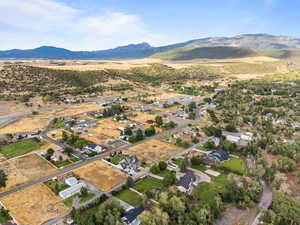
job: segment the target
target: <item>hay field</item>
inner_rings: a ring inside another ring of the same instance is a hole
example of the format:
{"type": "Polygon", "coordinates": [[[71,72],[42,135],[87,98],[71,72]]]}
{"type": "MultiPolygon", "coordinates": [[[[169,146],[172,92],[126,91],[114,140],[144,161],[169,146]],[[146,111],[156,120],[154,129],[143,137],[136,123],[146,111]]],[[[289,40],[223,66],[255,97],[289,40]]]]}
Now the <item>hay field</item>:
{"type": "Polygon", "coordinates": [[[39,225],[49,220],[62,214],[69,209],[63,204],[62,199],[54,194],[46,185],[42,184],[37,184],[28,188],[14,193],[4,197],[0,199],[0,200],[9,211],[12,216],[17,220],[18,224],[23,225],[39,225]]]}
{"type": "Polygon", "coordinates": [[[171,145],[153,138],[152,140],[136,145],[128,149],[123,151],[124,154],[132,155],[136,155],[137,156],[139,160],[144,161],[148,163],[153,163],[159,161],[164,161],[168,159],[177,153],[183,151],[183,149],[179,147],[171,145]]]}
{"type": "Polygon", "coordinates": [[[94,162],[89,164],[85,166],[79,168],[73,171],[73,172],[81,178],[87,180],[91,182],[100,190],[104,192],[111,190],[114,187],[121,184],[126,180],[126,176],[122,173],[119,171],[100,161],[96,161],[94,162]]]}
{"type": "Polygon", "coordinates": [[[49,175],[57,170],[55,167],[39,156],[35,154],[31,154],[29,155],[10,160],[5,161],[0,163],[0,168],[3,169],[8,176],[7,184],[5,188],[0,188],[0,193],[10,190],[24,183],[49,175]]]}
{"type": "Polygon", "coordinates": [[[48,112],[44,112],[37,115],[30,115],[20,119],[0,129],[0,134],[15,133],[20,132],[24,132],[40,130],[44,129],[49,123],[50,121],[56,117],[71,116],[91,111],[99,110],[103,108],[104,107],[94,104],[79,104],[81,105],[77,105],[65,106],[62,108],[54,110],[48,112]]]}

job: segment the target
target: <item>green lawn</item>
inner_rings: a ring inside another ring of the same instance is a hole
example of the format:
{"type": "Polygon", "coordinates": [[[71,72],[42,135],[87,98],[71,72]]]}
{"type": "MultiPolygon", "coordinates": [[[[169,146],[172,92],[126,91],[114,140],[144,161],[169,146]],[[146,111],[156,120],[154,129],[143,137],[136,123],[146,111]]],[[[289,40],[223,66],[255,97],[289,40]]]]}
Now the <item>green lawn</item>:
{"type": "Polygon", "coordinates": [[[64,128],[64,123],[67,121],[63,120],[58,120],[55,122],[55,126],[59,128],[64,128]]]}
{"type": "Polygon", "coordinates": [[[69,157],[72,162],[76,162],[81,160],[77,157],[71,154],[69,157]]]}
{"type": "Polygon", "coordinates": [[[69,184],[68,186],[63,180],[61,181],[50,181],[50,180],[44,183],[53,191],[53,192],[57,194],[61,191],[66,189],[69,188],[69,184]]]}
{"type": "Polygon", "coordinates": [[[52,162],[55,166],[59,168],[63,167],[72,163],[70,160],[64,160],[66,161],[52,162]]]}
{"type": "Polygon", "coordinates": [[[172,162],[178,166],[181,166],[179,165],[183,162],[183,158],[174,158],[173,157],[172,162]]]}
{"type": "Polygon", "coordinates": [[[244,161],[242,160],[244,159],[238,158],[233,157],[226,161],[225,161],[222,163],[220,165],[221,168],[224,168],[229,171],[235,173],[242,175],[244,175],[246,172],[246,166],[244,161]]]}
{"type": "Polygon", "coordinates": [[[110,162],[116,165],[118,165],[120,161],[126,157],[127,156],[122,154],[118,154],[110,158],[110,162]]]}
{"type": "Polygon", "coordinates": [[[207,170],[207,168],[203,165],[192,165],[191,168],[198,170],[203,172],[207,170]]]}
{"type": "Polygon", "coordinates": [[[19,142],[11,144],[10,144],[0,148],[0,153],[2,153],[5,157],[9,159],[12,158],[23,155],[38,149],[45,144],[43,143],[45,142],[36,142],[32,140],[24,140],[19,142]]]}
{"type": "Polygon", "coordinates": [[[95,196],[95,194],[93,193],[88,193],[87,195],[81,198],[79,202],[82,203],[84,203],[94,198],[95,196]]]}
{"type": "Polygon", "coordinates": [[[206,148],[204,147],[206,146],[200,146],[196,147],[198,150],[207,151],[212,151],[206,148]]]}
{"type": "Polygon", "coordinates": [[[117,193],[115,196],[116,197],[125,202],[135,207],[139,207],[141,204],[141,196],[134,192],[130,190],[126,189],[124,190],[123,190],[117,193]]]}
{"type": "Polygon", "coordinates": [[[174,173],[176,172],[168,169],[165,169],[165,170],[158,172],[160,173],[156,173],[154,174],[159,176],[164,177],[170,174],[174,173]]]}
{"type": "Polygon", "coordinates": [[[162,181],[158,179],[151,177],[147,177],[149,178],[144,178],[136,183],[133,187],[136,190],[142,193],[144,193],[153,189],[161,189],[163,186],[162,181]]]}
{"type": "Polygon", "coordinates": [[[74,199],[80,194],[76,194],[72,196],[71,196],[68,198],[67,198],[63,201],[66,206],[71,207],[72,207],[72,206],[74,199]]]}

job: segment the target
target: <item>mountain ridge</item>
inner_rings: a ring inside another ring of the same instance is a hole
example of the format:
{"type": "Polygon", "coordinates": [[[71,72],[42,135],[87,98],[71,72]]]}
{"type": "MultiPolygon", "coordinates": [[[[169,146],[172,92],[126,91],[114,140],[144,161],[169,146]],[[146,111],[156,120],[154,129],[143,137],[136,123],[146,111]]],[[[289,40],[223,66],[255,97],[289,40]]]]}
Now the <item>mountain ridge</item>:
{"type": "MultiPolygon", "coordinates": [[[[248,49],[252,51],[263,51],[300,50],[300,38],[285,36],[278,36],[267,34],[243,34],[230,37],[209,37],[191,40],[187,41],[163,46],[155,47],[146,42],[136,44],[132,44],[104,50],[84,51],[72,51],[64,48],[60,48],[52,46],[41,46],[33,49],[29,49],[21,50],[23,49],[0,50],[0,58],[3,59],[124,59],[143,58],[155,55],[159,57],[159,53],[163,53],[177,49],[181,50],[185,48],[189,49],[196,49],[207,48],[208,51],[207,58],[210,58],[211,52],[215,52],[216,56],[211,57],[216,58],[219,54],[223,55],[223,52],[216,52],[215,49],[221,50],[223,49],[218,47],[228,47],[244,49],[248,49]],[[208,49],[210,48],[216,48],[214,49],[208,49]]],[[[205,53],[201,52],[200,58],[204,58],[206,57],[205,53]]],[[[197,53],[195,56],[195,50],[193,52],[193,58],[197,58],[197,53]]],[[[227,56],[222,56],[230,58],[230,54],[227,56]]],[[[187,55],[185,58],[190,59],[187,55]]]]}

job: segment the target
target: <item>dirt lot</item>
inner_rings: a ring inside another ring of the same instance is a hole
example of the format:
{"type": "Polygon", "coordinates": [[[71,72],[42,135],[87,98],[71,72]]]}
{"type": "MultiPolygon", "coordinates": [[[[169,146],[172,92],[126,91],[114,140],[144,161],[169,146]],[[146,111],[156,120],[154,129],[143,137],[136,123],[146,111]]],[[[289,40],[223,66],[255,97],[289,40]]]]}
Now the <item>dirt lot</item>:
{"type": "Polygon", "coordinates": [[[179,147],[171,145],[168,144],[155,139],[148,141],[132,147],[125,151],[123,151],[124,154],[135,155],[137,156],[139,160],[144,161],[148,163],[154,163],[154,162],[167,160],[175,154],[182,151],[183,149],[179,147]]]}
{"type": "Polygon", "coordinates": [[[9,190],[19,185],[39,178],[50,174],[51,173],[55,172],[56,168],[49,163],[45,160],[35,154],[31,154],[26,156],[6,161],[0,163],[0,168],[3,169],[8,176],[8,179],[7,184],[5,188],[0,188],[0,192],[4,192],[9,190]]]}
{"type": "Polygon", "coordinates": [[[121,184],[126,180],[126,176],[122,173],[115,169],[100,161],[96,161],[73,171],[76,174],[81,178],[87,180],[91,182],[100,190],[105,192],[110,190],[114,187],[121,184]]]}
{"type": "Polygon", "coordinates": [[[9,211],[12,216],[17,220],[18,224],[23,225],[39,225],[55,217],[60,215],[69,209],[63,205],[61,198],[55,195],[46,185],[42,184],[38,184],[21,191],[16,192],[5,197],[0,199],[0,200],[9,211]]]}
{"type": "Polygon", "coordinates": [[[55,118],[55,117],[72,116],[83,113],[96,110],[102,109],[103,107],[98,105],[92,104],[79,104],[81,105],[76,105],[66,106],[60,109],[53,110],[49,112],[44,112],[37,115],[31,115],[23,118],[0,129],[0,134],[12,133],[21,132],[33,131],[37,130],[41,130],[45,128],[51,120],[55,118]]]}
{"type": "Polygon", "coordinates": [[[48,138],[49,137],[50,137],[55,140],[59,140],[62,139],[62,133],[63,129],[58,129],[50,131],[47,133],[48,138]]]}

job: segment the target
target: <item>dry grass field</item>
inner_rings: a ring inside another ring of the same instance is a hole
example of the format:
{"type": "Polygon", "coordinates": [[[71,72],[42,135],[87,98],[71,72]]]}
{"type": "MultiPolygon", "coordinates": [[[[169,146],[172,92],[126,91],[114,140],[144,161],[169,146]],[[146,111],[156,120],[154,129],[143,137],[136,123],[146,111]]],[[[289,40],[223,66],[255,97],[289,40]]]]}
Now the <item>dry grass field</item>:
{"type": "Polygon", "coordinates": [[[97,135],[89,133],[88,135],[81,135],[81,137],[96,144],[101,145],[107,145],[105,144],[109,141],[113,141],[114,139],[105,135],[97,135]]]}
{"type": "Polygon", "coordinates": [[[8,176],[7,184],[5,188],[0,188],[0,193],[7,191],[21,184],[37,179],[50,174],[56,171],[55,167],[39,156],[35,154],[31,154],[29,155],[5,161],[0,163],[0,168],[3,169],[8,176]]]}
{"type": "Polygon", "coordinates": [[[89,133],[95,136],[95,137],[99,136],[100,137],[104,136],[114,138],[114,137],[118,137],[120,134],[120,130],[117,129],[120,127],[125,127],[126,125],[127,124],[122,124],[117,122],[110,119],[106,119],[102,120],[99,120],[97,126],[94,127],[89,130],[89,133]]]}
{"type": "Polygon", "coordinates": [[[132,121],[134,121],[138,123],[145,124],[147,120],[155,120],[155,115],[147,113],[140,112],[136,112],[135,111],[134,116],[131,116],[127,118],[130,119],[132,121]]]}
{"type": "Polygon", "coordinates": [[[0,199],[0,200],[9,211],[12,216],[16,219],[19,225],[39,225],[49,220],[62,214],[69,209],[63,204],[62,199],[54,194],[46,185],[42,184],[37,184],[21,191],[16,192],[0,199]]]}
{"type": "Polygon", "coordinates": [[[94,104],[79,104],[81,105],[76,105],[66,106],[62,108],[50,111],[51,112],[44,112],[37,115],[30,115],[14,122],[0,129],[0,134],[23,132],[31,131],[40,130],[44,129],[52,119],[56,117],[71,116],[91,111],[99,110],[103,108],[104,107],[94,104]]]}
{"type": "Polygon", "coordinates": [[[126,180],[126,176],[124,174],[117,170],[100,161],[96,161],[94,162],[89,164],[85,166],[79,168],[73,171],[73,172],[81,178],[87,180],[91,182],[100,190],[105,192],[110,190],[114,187],[121,184],[126,180]]]}
{"type": "Polygon", "coordinates": [[[167,143],[154,139],[151,140],[132,147],[127,150],[123,151],[124,154],[133,155],[137,155],[138,159],[147,163],[153,163],[159,161],[164,161],[168,159],[174,155],[175,154],[182,151],[183,149],[179,147],[167,144],[167,143]]]}
{"type": "Polygon", "coordinates": [[[48,138],[49,137],[50,137],[55,140],[59,140],[62,139],[62,133],[63,129],[58,129],[50,131],[47,133],[48,138]]]}

